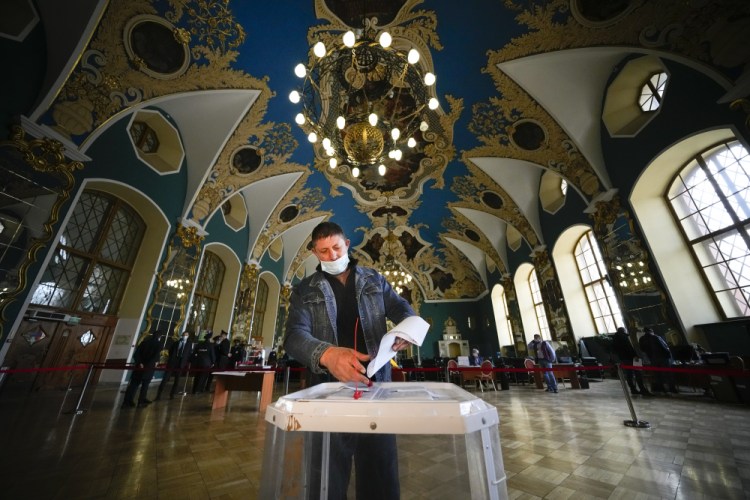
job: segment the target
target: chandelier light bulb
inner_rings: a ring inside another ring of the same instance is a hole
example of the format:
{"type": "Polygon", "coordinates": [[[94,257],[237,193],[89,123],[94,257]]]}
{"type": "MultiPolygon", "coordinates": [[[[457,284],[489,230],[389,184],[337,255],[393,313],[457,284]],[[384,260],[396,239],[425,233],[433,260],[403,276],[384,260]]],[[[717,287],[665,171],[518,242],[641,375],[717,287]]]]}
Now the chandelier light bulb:
{"type": "Polygon", "coordinates": [[[412,137],[410,137],[407,142],[407,146],[411,148],[414,148],[416,145],[416,140],[412,137]]]}
{"type": "Polygon", "coordinates": [[[384,176],[386,172],[386,168],[384,164],[380,164],[378,168],[378,173],[379,171],[380,176],[384,176]]]}
{"type": "Polygon", "coordinates": [[[357,166],[353,167],[351,172],[353,177],[356,178],[358,178],[360,174],[360,170],[357,166]]]}
{"type": "Polygon", "coordinates": [[[436,80],[436,76],[432,73],[431,72],[427,72],[424,76],[424,83],[428,86],[430,86],[434,84],[436,80]]]}
{"type": "Polygon", "coordinates": [[[301,63],[299,63],[299,64],[295,66],[294,71],[296,76],[300,78],[304,78],[306,75],[307,71],[305,65],[301,63]]]}
{"type": "Polygon", "coordinates": [[[322,141],[322,146],[323,144],[324,149],[328,150],[331,149],[331,142],[329,138],[325,137],[322,141]]]}
{"type": "Polygon", "coordinates": [[[294,90],[289,94],[289,98],[292,103],[296,104],[300,102],[300,94],[298,91],[294,90]]]}
{"type": "Polygon", "coordinates": [[[371,126],[376,126],[378,122],[378,118],[377,114],[373,113],[372,113],[368,116],[368,120],[371,126]]]}
{"type": "Polygon", "coordinates": [[[302,113],[298,113],[295,117],[295,122],[300,126],[304,124],[306,120],[304,114],[302,113]]]}
{"type": "Polygon", "coordinates": [[[333,148],[330,148],[326,149],[326,154],[330,157],[336,156],[335,155],[335,151],[333,148]]]}
{"type": "Polygon", "coordinates": [[[407,59],[410,64],[415,64],[419,61],[420,57],[419,53],[416,49],[412,48],[408,53],[407,59]]]}
{"type": "Polygon", "coordinates": [[[345,46],[350,48],[354,46],[356,39],[355,34],[351,31],[347,31],[343,36],[343,42],[345,46]]]}
{"type": "Polygon", "coordinates": [[[429,99],[428,105],[429,109],[434,110],[438,108],[439,106],[439,102],[435,97],[429,99]]]}
{"type": "Polygon", "coordinates": [[[327,51],[325,46],[324,43],[319,41],[313,47],[313,52],[316,56],[320,58],[324,57],[327,51]]]}
{"type": "Polygon", "coordinates": [[[394,152],[394,158],[396,161],[400,161],[402,158],[402,152],[400,149],[396,149],[394,152]]]}
{"type": "Polygon", "coordinates": [[[420,124],[419,129],[420,131],[424,132],[428,130],[428,125],[426,121],[422,121],[420,124]]]}
{"type": "Polygon", "coordinates": [[[346,124],[346,120],[345,119],[343,116],[338,116],[337,120],[336,121],[337,127],[341,130],[343,130],[346,124]]]}
{"type": "Polygon", "coordinates": [[[330,158],[329,163],[329,165],[331,169],[335,169],[337,165],[337,159],[335,158],[330,158]]]}
{"type": "Polygon", "coordinates": [[[390,34],[386,31],[382,32],[379,38],[380,45],[384,48],[389,48],[392,42],[392,38],[390,34]]]}
{"type": "Polygon", "coordinates": [[[315,132],[311,132],[308,136],[308,141],[312,143],[316,143],[318,138],[317,139],[317,135],[315,132]]]}
{"type": "Polygon", "coordinates": [[[398,140],[398,139],[400,136],[400,130],[397,128],[393,128],[391,131],[391,135],[394,141],[398,140]]]}
{"type": "Polygon", "coordinates": [[[388,153],[388,157],[392,159],[395,157],[395,154],[394,150],[390,150],[388,153]]]}

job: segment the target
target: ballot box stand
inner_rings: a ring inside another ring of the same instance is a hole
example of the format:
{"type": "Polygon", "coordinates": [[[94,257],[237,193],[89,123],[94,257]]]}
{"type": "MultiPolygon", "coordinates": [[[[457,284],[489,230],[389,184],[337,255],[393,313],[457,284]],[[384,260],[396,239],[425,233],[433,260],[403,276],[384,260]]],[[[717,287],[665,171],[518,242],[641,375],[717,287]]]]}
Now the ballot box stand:
{"type": "Polygon", "coordinates": [[[355,400],[354,386],[338,383],[326,383],[284,396],[268,407],[266,413],[267,428],[266,432],[260,498],[310,499],[327,498],[328,484],[327,475],[331,433],[396,434],[400,455],[421,451],[403,449],[410,446],[419,446],[419,438],[429,434],[430,446],[456,453],[457,472],[451,486],[460,490],[464,498],[502,500],[508,498],[498,430],[499,419],[496,408],[454,384],[439,382],[386,382],[374,384],[355,400]]]}

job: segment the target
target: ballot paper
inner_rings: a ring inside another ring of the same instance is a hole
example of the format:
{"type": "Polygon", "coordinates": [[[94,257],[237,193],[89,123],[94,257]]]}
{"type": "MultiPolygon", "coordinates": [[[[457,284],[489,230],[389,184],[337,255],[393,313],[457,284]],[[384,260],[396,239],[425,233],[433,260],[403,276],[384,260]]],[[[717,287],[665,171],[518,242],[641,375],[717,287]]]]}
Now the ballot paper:
{"type": "Polygon", "coordinates": [[[367,367],[367,376],[372,377],[383,366],[396,356],[397,352],[391,349],[397,337],[402,338],[413,344],[421,346],[424,340],[430,325],[425,320],[418,316],[410,316],[402,321],[387,333],[382,339],[376,357],[370,361],[367,367]]]}

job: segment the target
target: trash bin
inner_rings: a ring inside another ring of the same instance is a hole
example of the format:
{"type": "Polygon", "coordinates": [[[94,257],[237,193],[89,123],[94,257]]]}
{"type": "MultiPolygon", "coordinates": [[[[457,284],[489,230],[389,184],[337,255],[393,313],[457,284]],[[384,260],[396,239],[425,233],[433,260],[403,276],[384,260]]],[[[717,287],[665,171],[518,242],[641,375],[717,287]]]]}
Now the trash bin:
{"type": "MultiPolygon", "coordinates": [[[[313,477],[311,462],[328,464],[330,433],[396,434],[399,457],[419,454],[428,440],[430,448],[449,450],[455,457],[451,469],[451,486],[461,492],[463,498],[503,500],[508,498],[498,430],[499,419],[496,408],[454,384],[441,382],[387,382],[373,384],[357,401],[353,397],[353,387],[340,383],[325,383],[282,397],[266,409],[267,424],[260,498],[310,499],[321,498],[327,487],[327,471],[325,467],[319,477],[313,477]],[[314,457],[314,450],[321,454],[314,457]]],[[[402,476],[401,485],[408,481],[402,476]]]]}

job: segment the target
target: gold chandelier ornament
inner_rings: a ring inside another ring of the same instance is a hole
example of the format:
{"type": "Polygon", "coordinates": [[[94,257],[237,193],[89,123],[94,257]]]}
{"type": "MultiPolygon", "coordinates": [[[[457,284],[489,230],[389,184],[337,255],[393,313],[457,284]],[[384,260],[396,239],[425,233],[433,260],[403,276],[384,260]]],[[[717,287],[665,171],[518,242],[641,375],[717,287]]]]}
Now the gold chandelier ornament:
{"type": "Polygon", "coordinates": [[[343,164],[349,165],[353,176],[357,177],[362,169],[377,165],[380,176],[385,175],[388,166],[401,160],[407,149],[415,148],[422,138],[422,134],[432,127],[439,128],[439,121],[435,113],[439,105],[438,99],[429,96],[429,90],[435,83],[435,75],[423,71],[419,65],[420,53],[412,47],[407,53],[392,47],[392,36],[386,31],[376,32],[371,23],[369,30],[347,31],[336,45],[329,48],[319,41],[313,47],[309,66],[299,63],[293,71],[303,81],[300,87],[289,94],[291,102],[302,105],[302,110],[295,116],[295,121],[307,134],[318,158],[327,159],[332,170],[343,164]]]}
{"type": "Polygon", "coordinates": [[[390,212],[387,216],[387,235],[385,241],[385,246],[386,254],[384,263],[380,270],[381,274],[383,274],[393,289],[400,295],[403,291],[405,286],[407,286],[412,282],[413,278],[408,272],[404,271],[393,255],[393,250],[392,246],[397,239],[392,229],[392,221],[390,212]]]}

